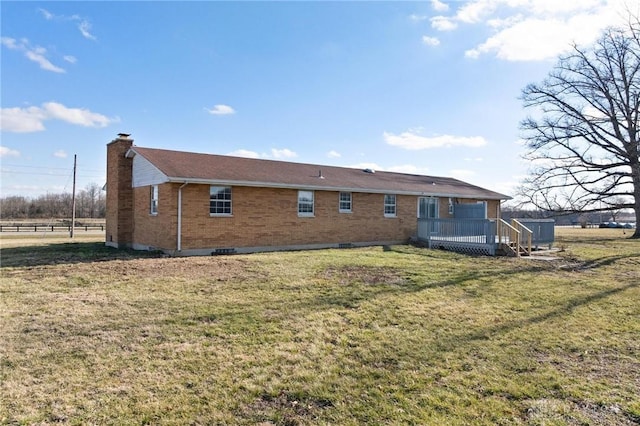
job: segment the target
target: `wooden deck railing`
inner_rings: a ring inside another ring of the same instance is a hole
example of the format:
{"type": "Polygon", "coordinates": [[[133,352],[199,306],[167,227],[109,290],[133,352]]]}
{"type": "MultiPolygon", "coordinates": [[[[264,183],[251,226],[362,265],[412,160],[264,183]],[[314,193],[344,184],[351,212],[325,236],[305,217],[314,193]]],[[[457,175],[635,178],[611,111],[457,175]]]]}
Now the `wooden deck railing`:
{"type": "Polygon", "coordinates": [[[497,247],[496,236],[496,222],[493,220],[481,219],[418,219],[418,239],[427,243],[428,247],[433,248],[443,248],[470,253],[494,255],[497,247]]]}
{"type": "Polygon", "coordinates": [[[526,226],[516,219],[512,219],[511,223],[501,219],[418,219],[418,239],[427,243],[428,247],[437,247],[466,252],[495,255],[499,248],[508,255],[519,257],[523,255],[528,256],[532,254],[533,238],[533,232],[526,226]]]}

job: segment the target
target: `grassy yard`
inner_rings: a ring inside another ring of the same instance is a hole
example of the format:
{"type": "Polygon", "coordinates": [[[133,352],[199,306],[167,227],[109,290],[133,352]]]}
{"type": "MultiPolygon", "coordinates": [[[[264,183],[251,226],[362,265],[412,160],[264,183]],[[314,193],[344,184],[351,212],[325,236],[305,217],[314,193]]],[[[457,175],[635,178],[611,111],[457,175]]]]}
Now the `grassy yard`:
{"type": "Polygon", "coordinates": [[[620,229],[559,229],[560,261],[467,256],[407,246],[292,252],[217,257],[171,258],[110,249],[88,236],[71,243],[65,238],[2,239],[0,298],[0,424],[189,424],[306,425],[407,424],[640,425],[640,241],[628,240],[620,229]]]}

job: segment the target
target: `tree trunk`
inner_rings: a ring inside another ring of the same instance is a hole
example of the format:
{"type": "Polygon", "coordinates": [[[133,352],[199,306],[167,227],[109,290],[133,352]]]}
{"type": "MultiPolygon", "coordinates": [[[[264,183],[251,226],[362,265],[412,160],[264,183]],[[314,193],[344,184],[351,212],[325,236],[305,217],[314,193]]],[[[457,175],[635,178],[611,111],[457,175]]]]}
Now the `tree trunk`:
{"type": "Polygon", "coordinates": [[[631,238],[640,239],[640,183],[635,186],[634,191],[635,198],[634,209],[635,214],[636,226],[635,231],[631,238]]]}

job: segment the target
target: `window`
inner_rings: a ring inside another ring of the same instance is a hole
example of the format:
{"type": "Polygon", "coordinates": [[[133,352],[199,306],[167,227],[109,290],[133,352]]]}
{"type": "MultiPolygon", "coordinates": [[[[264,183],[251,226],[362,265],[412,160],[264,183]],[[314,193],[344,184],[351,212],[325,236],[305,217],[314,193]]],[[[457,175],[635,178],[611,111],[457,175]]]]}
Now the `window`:
{"type": "Polygon", "coordinates": [[[340,192],[339,195],[339,212],[344,213],[350,213],[352,209],[352,194],[349,192],[340,192]]]}
{"type": "Polygon", "coordinates": [[[384,215],[387,217],[395,217],[396,215],[396,195],[394,194],[385,194],[384,197],[384,215]]]}
{"type": "Polygon", "coordinates": [[[232,215],[232,194],[231,187],[210,186],[210,215],[232,215]]]}
{"type": "Polygon", "coordinates": [[[432,197],[418,197],[418,218],[438,218],[438,198],[432,197]]]}
{"type": "Polygon", "coordinates": [[[314,210],[314,195],[313,191],[303,191],[301,189],[298,193],[298,216],[313,216],[314,210]]]}
{"type": "Polygon", "coordinates": [[[158,213],[158,185],[151,185],[150,190],[150,214],[153,215],[157,215],[158,213]]]}

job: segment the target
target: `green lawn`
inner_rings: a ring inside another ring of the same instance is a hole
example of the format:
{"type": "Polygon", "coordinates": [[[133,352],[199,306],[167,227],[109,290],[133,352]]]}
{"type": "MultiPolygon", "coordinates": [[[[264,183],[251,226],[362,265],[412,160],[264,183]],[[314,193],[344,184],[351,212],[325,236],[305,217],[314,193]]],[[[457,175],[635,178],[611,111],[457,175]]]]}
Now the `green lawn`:
{"type": "Polygon", "coordinates": [[[480,424],[569,425],[640,424],[640,241],[626,239],[621,230],[557,230],[561,259],[551,262],[509,258],[474,257],[407,246],[292,252],[214,257],[173,258],[109,249],[90,237],[69,244],[68,239],[0,239],[2,254],[0,293],[0,424],[245,424],[249,425],[364,424],[480,424]]]}

